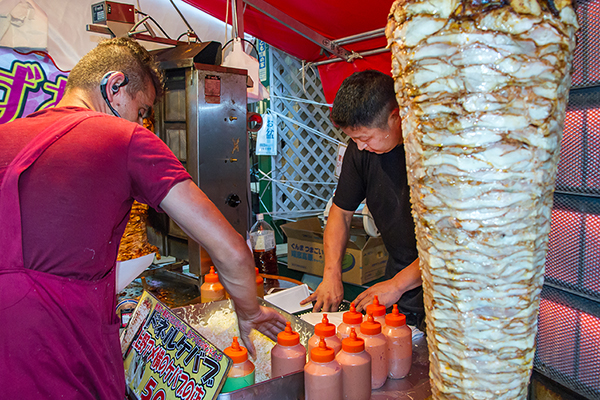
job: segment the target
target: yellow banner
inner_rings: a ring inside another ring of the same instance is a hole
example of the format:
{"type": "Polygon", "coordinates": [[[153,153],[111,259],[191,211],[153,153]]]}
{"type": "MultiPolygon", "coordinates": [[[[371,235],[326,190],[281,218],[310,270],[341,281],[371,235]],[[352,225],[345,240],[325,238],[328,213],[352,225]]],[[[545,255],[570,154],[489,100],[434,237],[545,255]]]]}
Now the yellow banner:
{"type": "Polygon", "coordinates": [[[140,400],[193,400],[216,399],[231,367],[231,360],[222,352],[182,320],[150,293],[144,291],[132,316],[126,331],[122,336],[122,348],[124,352],[124,362],[128,392],[140,400]]]}

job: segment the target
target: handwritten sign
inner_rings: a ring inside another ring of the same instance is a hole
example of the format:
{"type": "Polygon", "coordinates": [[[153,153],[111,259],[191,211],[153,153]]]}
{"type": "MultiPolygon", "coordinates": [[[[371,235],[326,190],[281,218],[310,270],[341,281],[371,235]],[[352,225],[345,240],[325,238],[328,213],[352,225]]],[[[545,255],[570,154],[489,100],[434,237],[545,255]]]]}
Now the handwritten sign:
{"type": "Polygon", "coordinates": [[[218,396],[232,362],[218,349],[186,323],[177,317],[173,312],[150,293],[144,292],[139,301],[128,326],[121,339],[124,352],[124,364],[129,395],[141,400],[195,400],[214,399],[218,396]]]}
{"type": "Polygon", "coordinates": [[[273,156],[277,155],[277,125],[276,116],[269,114],[263,114],[262,117],[263,121],[263,125],[257,133],[256,152],[257,155],[269,155],[273,156]]]}

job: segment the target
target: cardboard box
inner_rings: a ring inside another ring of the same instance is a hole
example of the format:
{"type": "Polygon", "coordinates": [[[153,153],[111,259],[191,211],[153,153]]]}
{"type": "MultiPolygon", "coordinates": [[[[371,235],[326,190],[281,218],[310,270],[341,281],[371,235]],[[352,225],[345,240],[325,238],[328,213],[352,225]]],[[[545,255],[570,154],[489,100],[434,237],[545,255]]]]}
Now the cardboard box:
{"type": "MultiPolygon", "coordinates": [[[[388,255],[382,239],[370,237],[362,231],[358,232],[351,230],[342,266],[342,278],[344,282],[361,285],[384,276],[388,255]]],[[[289,223],[281,226],[287,236],[288,262],[288,268],[315,275],[322,276],[324,267],[323,236],[323,230],[319,218],[311,218],[289,223]]]]}

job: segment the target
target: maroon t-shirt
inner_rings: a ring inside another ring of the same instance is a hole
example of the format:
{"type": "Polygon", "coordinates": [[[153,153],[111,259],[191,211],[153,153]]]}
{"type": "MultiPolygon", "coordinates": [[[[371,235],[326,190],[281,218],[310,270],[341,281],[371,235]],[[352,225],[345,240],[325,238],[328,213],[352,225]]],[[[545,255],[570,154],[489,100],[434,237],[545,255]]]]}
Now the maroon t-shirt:
{"type": "MultiPolygon", "coordinates": [[[[175,184],[190,178],[189,174],[170,150],[157,136],[139,125],[109,115],[99,114],[86,120],[49,147],[30,168],[21,175],[19,189],[22,218],[24,264],[26,268],[81,280],[97,280],[109,273],[116,260],[120,241],[128,221],[131,205],[136,200],[159,210],[159,204],[175,184]]],[[[7,167],[22,148],[43,129],[60,118],[75,112],[90,111],[82,108],[67,107],[44,110],[0,127],[0,183],[4,177],[7,167]]]]}

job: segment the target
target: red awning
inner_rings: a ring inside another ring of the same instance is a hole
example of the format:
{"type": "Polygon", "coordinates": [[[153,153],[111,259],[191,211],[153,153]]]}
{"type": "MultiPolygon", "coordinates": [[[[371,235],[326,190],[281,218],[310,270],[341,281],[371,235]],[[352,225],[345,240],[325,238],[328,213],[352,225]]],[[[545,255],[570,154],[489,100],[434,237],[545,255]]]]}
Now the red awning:
{"type": "MultiPolygon", "coordinates": [[[[384,28],[393,0],[376,0],[371,2],[362,0],[258,0],[266,3],[285,15],[331,41],[384,28]]],[[[249,4],[245,4],[244,17],[244,31],[265,42],[297,58],[311,62],[321,61],[330,58],[336,58],[318,45],[279,22],[259,11],[249,4]]],[[[327,100],[331,102],[342,80],[355,71],[371,68],[390,74],[391,66],[391,54],[387,52],[357,60],[351,64],[345,61],[319,66],[327,100]]],[[[191,5],[225,22],[227,0],[183,0],[191,5]]],[[[380,49],[386,46],[385,36],[378,37],[341,45],[344,49],[358,53],[366,51],[380,49]]],[[[231,23],[232,10],[230,6],[228,22],[231,23]]]]}

